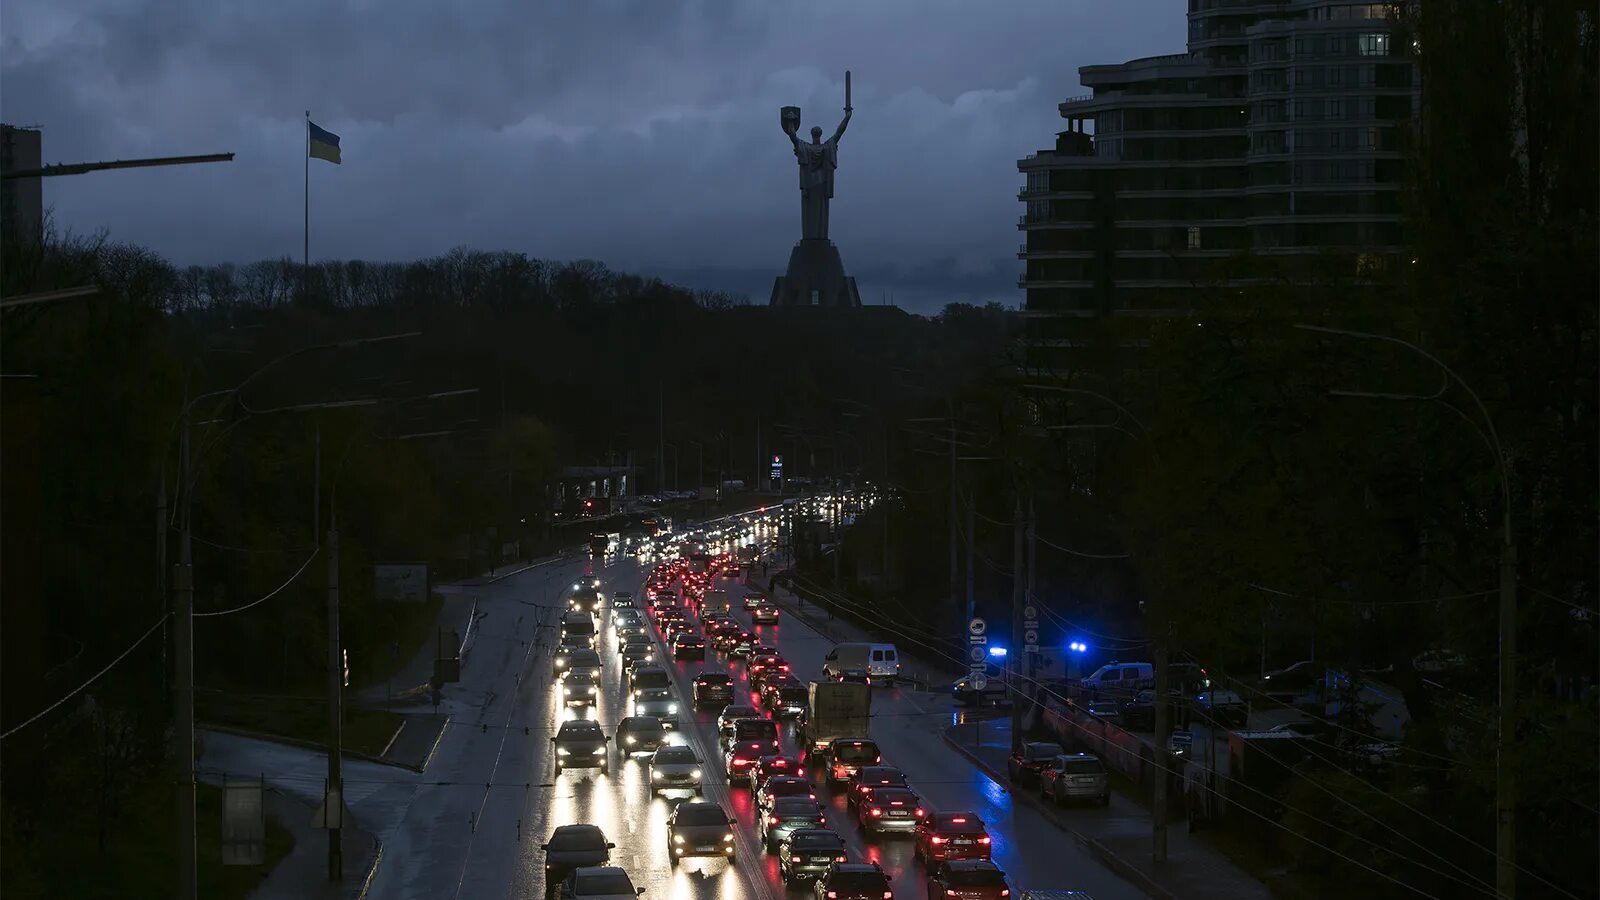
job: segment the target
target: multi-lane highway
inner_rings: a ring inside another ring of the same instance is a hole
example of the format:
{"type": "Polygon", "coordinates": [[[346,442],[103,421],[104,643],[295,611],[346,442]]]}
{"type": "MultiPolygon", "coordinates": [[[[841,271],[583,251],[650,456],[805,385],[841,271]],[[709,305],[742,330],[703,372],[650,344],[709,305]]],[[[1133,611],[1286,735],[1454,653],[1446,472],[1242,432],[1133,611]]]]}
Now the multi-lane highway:
{"type": "MultiPolygon", "coordinates": [[[[675,869],[668,860],[667,800],[652,797],[643,760],[612,764],[610,771],[569,769],[556,776],[550,738],[565,716],[595,717],[609,736],[628,710],[610,607],[600,609],[597,647],[604,663],[597,703],[590,712],[564,711],[552,671],[557,622],[576,579],[599,577],[606,595],[630,590],[641,603],[648,562],[621,554],[597,560],[568,557],[478,589],[479,611],[459,684],[447,687],[444,709],[453,716],[425,773],[414,775],[374,764],[346,764],[346,797],[356,817],[385,844],[368,896],[379,898],[538,898],[545,892],[540,845],[559,824],[597,824],[616,845],[611,862],[624,868],[648,898],[768,898],[808,896],[807,888],[784,888],[775,857],[763,852],[754,824],[751,794],[725,782],[715,730],[716,709],[693,710],[691,680],[702,669],[731,672],[738,697],[750,696],[744,666],[709,648],[706,661],[668,662],[683,717],[673,741],[691,746],[705,763],[705,796],[720,803],[736,818],[736,860],[686,859],[675,869]]],[[[1022,804],[941,741],[940,733],[960,716],[946,695],[895,687],[874,689],[872,732],[888,763],[902,769],[925,804],[937,810],[976,812],[989,825],[994,860],[1005,870],[1013,888],[1078,889],[1099,900],[1133,900],[1144,894],[1103,867],[1032,806],[1022,804]]],[[[817,773],[818,796],[828,804],[828,824],[846,838],[853,861],[877,861],[891,877],[896,897],[923,898],[926,874],[905,837],[866,842],[847,812],[842,795],[828,789],[817,773]]],[[[816,679],[832,642],[799,620],[785,615],[777,626],[755,626],[737,599],[744,591],[735,581],[715,583],[734,595],[733,615],[765,642],[777,645],[802,680],[816,679]]],[[[320,791],[319,763],[314,756],[292,763],[287,755],[274,760],[234,760],[231,765],[269,768],[310,798],[320,791]]],[[[784,725],[785,753],[796,754],[791,725],[784,725]]],[[[649,631],[665,656],[665,646],[652,625],[649,631]]]]}

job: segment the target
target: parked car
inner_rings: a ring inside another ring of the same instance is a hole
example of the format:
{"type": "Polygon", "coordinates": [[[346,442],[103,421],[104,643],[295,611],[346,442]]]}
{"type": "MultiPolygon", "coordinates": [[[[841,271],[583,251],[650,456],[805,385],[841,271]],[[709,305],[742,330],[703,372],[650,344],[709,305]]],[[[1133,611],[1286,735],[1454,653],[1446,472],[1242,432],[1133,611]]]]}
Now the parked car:
{"type": "Polygon", "coordinates": [[[1052,766],[1042,771],[1040,779],[1041,796],[1057,805],[1062,805],[1072,800],[1085,799],[1093,800],[1102,806],[1108,805],[1110,789],[1107,771],[1098,757],[1084,752],[1057,756],[1052,766]]]}
{"type": "Polygon", "coordinates": [[[1201,692],[1196,698],[1195,706],[1204,718],[1226,728],[1239,729],[1246,727],[1249,716],[1249,706],[1236,691],[1221,689],[1213,689],[1201,692]]]}
{"type": "Polygon", "coordinates": [[[1040,773],[1051,764],[1055,758],[1065,752],[1061,746],[1054,742],[1027,742],[1012,753],[1008,761],[1008,776],[1013,783],[1037,783],[1040,773]]]}

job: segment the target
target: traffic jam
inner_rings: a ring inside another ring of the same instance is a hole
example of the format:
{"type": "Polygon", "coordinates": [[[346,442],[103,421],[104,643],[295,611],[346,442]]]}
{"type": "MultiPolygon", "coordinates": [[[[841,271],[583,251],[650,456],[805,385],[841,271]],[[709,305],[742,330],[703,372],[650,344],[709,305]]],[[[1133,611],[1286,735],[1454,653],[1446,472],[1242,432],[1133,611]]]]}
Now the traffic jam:
{"type": "MultiPolygon", "coordinates": [[[[882,645],[836,645],[819,671],[799,672],[783,651],[783,615],[771,598],[740,583],[756,556],[729,542],[714,553],[704,534],[642,551],[649,563],[638,591],[608,592],[599,577],[577,583],[568,592],[552,667],[561,701],[553,743],[556,779],[603,777],[636,762],[649,789],[651,816],[665,814],[651,829],[670,868],[715,866],[775,881],[777,893],[807,891],[819,900],[892,900],[896,896],[940,898],[1010,898],[1014,892],[1007,875],[991,857],[991,829],[975,810],[935,808],[871,736],[873,691],[892,685],[900,667],[891,648],[886,665],[882,645]],[[594,704],[604,669],[600,654],[612,653],[625,709],[608,735],[594,704]],[[879,848],[895,841],[908,843],[914,866],[887,871],[879,848]]],[[[647,892],[643,877],[614,860],[616,842],[591,822],[557,825],[542,846],[546,897],[624,897],[647,892]]]]}

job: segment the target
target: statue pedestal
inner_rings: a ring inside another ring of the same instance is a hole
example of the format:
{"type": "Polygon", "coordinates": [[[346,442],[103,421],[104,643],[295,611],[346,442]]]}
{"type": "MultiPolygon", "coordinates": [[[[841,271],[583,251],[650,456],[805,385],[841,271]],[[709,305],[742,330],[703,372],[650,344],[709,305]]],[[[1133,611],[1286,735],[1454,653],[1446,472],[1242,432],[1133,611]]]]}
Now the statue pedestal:
{"type": "Polygon", "coordinates": [[[826,239],[806,238],[797,243],[791,253],[786,274],[775,279],[769,306],[784,306],[860,307],[861,303],[854,278],[846,275],[839,252],[834,244],[826,239]]]}

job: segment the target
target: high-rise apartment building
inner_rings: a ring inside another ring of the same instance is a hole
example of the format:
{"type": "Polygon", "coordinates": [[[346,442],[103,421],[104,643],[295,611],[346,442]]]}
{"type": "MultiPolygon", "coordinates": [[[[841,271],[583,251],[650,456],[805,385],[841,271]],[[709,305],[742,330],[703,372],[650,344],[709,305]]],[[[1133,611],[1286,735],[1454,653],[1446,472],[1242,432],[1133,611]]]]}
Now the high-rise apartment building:
{"type": "Polygon", "coordinates": [[[1217,259],[1248,251],[1265,256],[1347,251],[1353,258],[1398,250],[1400,243],[1401,140],[1415,113],[1420,90],[1410,46],[1400,46],[1393,4],[1319,0],[1189,0],[1189,52],[1080,68],[1081,82],[1093,92],[1059,104],[1068,125],[1054,147],[1020,160],[1024,275],[1034,350],[1072,346],[1082,320],[1109,316],[1162,315],[1188,308],[1217,259]]]}

